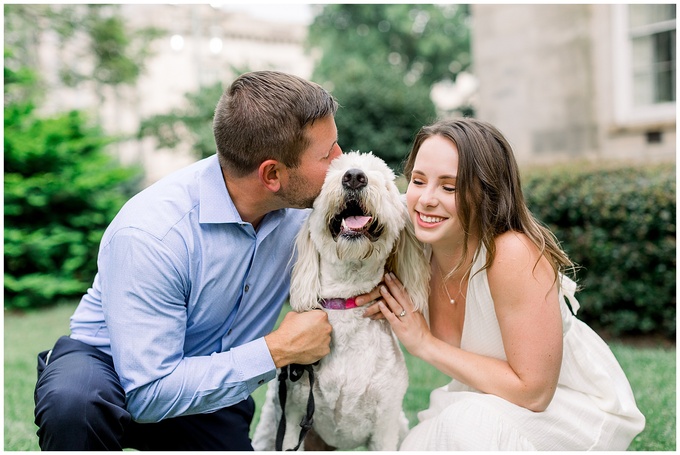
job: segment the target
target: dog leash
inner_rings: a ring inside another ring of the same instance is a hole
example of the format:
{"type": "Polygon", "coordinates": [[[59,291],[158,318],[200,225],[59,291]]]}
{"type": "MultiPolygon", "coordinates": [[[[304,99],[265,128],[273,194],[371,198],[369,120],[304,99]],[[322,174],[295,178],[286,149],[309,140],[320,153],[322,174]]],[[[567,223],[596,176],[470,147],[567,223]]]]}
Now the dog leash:
{"type": "Polygon", "coordinates": [[[303,375],[304,371],[308,372],[310,384],[310,389],[306,414],[302,419],[300,423],[301,429],[298,444],[292,449],[287,449],[287,451],[297,451],[301,445],[313,424],[313,416],[315,408],[313,393],[314,379],[314,372],[313,365],[308,365],[292,364],[282,368],[278,378],[279,382],[279,397],[282,414],[277,433],[275,444],[275,449],[282,452],[283,440],[285,434],[286,422],[285,409],[287,394],[286,381],[289,377],[292,382],[298,381],[303,375]]]}

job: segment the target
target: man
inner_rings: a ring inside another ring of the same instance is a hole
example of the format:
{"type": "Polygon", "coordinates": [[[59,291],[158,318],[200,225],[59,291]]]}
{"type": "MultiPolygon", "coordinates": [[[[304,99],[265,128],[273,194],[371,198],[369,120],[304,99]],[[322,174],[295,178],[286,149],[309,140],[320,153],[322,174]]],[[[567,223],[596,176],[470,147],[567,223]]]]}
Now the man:
{"type": "Polygon", "coordinates": [[[119,450],[126,447],[144,450],[250,450],[249,427],[254,411],[253,390],[275,377],[275,368],[293,363],[310,364],[329,353],[330,329],[325,312],[289,313],[276,331],[271,332],[288,293],[294,238],[308,211],[321,188],[329,163],[341,154],[334,119],[338,103],[318,85],[284,73],[265,71],[245,74],[236,79],[218,102],[213,122],[217,154],[166,177],[129,200],[107,229],[100,244],[97,276],[71,318],[71,336],[60,338],[52,350],[39,355],[39,376],[35,392],[35,420],[42,450],[119,450]]]}

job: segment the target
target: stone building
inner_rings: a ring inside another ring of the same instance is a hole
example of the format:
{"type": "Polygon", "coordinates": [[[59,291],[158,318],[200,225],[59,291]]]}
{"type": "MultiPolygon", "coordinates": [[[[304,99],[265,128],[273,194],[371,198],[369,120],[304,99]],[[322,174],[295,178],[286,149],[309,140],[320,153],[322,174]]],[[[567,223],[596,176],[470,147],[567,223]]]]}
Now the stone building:
{"type": "Polygon", "coordinates": [[[643,162],[676,159],[676,120],[675,67],[676,19],[675,4],[608,4],[476,4],[471,6],[473,71],[478,81],[475,106],[478,117],[496,125],[505,133],[514,148],[520,164],[527,165],[576,160],[621,160],[643,162]]]}

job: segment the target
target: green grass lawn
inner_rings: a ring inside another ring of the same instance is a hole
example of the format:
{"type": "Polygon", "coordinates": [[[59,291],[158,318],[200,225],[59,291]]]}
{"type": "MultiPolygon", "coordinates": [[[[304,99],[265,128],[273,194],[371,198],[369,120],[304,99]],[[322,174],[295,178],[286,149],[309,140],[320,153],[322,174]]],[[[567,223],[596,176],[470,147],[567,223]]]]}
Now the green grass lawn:
{"type": "MultiPolygon", "coordinates": [[[[68,321],[74,309],[74,305],[66,305],[25,314],[4,313],[4,451],[32,451],[39,450],[35,433],[37,428],[33,422],[33,393],[36,377],[36,356],[39,351],[50,348],[59,336],[68,334],[68,321]]],[[[676,348],[638,348],[614,342],[609,344],[620,362],[630,381],[639,407],[647,419],[646,429],[632,442],[630,450],[643,451],[676,451],[676,348]]],[[[422,361],[406,354],[411,382],[404,401],[405,410],[412,426],[417,420],[417,412],[427,407],[429,402],[429,392],[434,388],[448,383],[447,377],[422,361]]],[[[254,395],[258,407],[257,420],[266,389],[261,387],[254,395]]]]}

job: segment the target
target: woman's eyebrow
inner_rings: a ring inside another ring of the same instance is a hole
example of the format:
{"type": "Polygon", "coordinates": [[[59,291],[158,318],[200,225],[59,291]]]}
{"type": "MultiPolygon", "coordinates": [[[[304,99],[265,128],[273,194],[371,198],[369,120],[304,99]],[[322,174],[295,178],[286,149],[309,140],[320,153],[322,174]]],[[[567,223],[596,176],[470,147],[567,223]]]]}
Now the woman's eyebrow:
{"type": "MultiPolygon", "coordinates": [[[[441,180],[445,180],[449,179],[456,180],[457,178],[457,176],[455,175],[445,174],[446,175],[441,175],[436,177],[441,180]]],[[[412,174],[426,175],[423,172],[416,169],[415,168],[412,172],[412,174]]]]}

